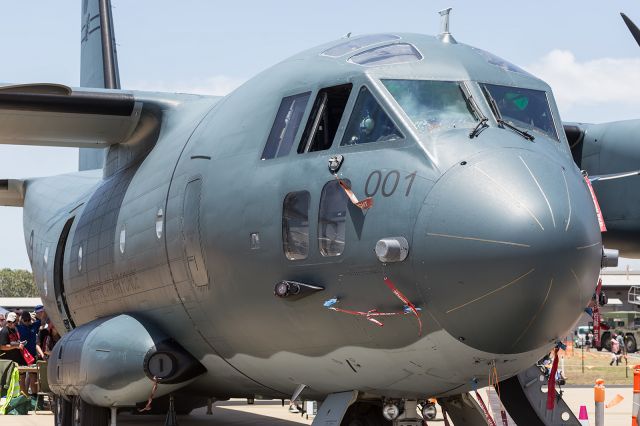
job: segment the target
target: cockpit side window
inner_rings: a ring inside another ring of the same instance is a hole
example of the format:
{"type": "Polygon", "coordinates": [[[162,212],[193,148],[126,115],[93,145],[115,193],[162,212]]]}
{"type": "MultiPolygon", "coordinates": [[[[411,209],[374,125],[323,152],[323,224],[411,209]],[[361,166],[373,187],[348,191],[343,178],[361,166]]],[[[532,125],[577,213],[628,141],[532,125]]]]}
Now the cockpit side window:
{"type": "Polygon", "coordinates": [[[285,156],[289,153],[295,138],[310,97],[311,92],[307,92],[283,98],[281,103],[262,155],[262,160],[285,156]]]}
{"type": "Polygon", "coordinates": [[[282,233],[284,254],[290,260],[299,260],[307,258],[309,250],[309,219],[310,195],[308,191],[300,191],[287,194],[284,201],[283,206],[282,233]]]}
{"type": "Polygon", "coordinates": [[[529,130],[541,132],[554,139],[559,140],[550,109],[546,92],[538,90],[488,84],[483,84],[482,88],[489,103],[492,104],[492,108],[497,108],[498,112],[502,119],[513,125],[529,130]]]}
{"type": "Polygon", "coordinates": [[[385,79],[381,81],[409,118],[420,133],[430,133],[457,128],[472,128],[477,124],[478,118],[463,92],[460,83],[447,81],[415,80],[405,80],[385,79]]]}
{"type": "Polygon", "coordinates": [[[396,141],[403,138],[401,133],[367,88],[365,85],[360,90],[351,116],[341,143],[341,146],[362,144],[381,141],[396,141]]]}
{"type": "Polygon", "coordinates": [[[330,148],[332,144],[342,117],[352,88],[352,84],[345,84],[320,90],[315,101],[314,106],[310,115],[298,149],[298,153],[311,152],[325,150],[330,148]]]}

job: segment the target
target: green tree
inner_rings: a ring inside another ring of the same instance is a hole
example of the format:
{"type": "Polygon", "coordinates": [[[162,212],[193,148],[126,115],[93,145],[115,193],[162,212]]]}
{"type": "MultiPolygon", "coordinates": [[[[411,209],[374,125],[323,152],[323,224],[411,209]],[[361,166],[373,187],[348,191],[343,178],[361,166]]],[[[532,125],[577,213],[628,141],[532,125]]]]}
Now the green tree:
{"type": "Polygon", "coordinates": [[[26,270],[14,270],[7,268],[3,269],[0,269],[0,297],[38,297],[39,293],[33,277],[32,273],[26,270]]]}

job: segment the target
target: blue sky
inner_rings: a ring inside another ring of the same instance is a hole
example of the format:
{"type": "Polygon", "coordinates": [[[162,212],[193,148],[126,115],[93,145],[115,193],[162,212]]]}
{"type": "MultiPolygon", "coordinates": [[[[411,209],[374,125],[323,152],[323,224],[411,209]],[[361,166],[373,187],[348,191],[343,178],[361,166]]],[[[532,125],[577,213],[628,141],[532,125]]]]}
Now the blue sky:
{"type": "MultiPolygon", "coordinates": [[[[391,2],[326,0],[311,7],[311,3],[291,0],[266,1],[156,0],[112,0],[122,86],[129,89],[225,94],[260,71],[302,50],[340,37],[349,32],[356,34],[391,31],[436,34],[439,30],[438,10],[452,6],[451,30],[458,41],[479,47],[501,56],[543,78],[552,86],[564,121],[598,122],[640,117],[640,52],[618,14],[623,10],[640,25],[640,4],[637,0],[589,1],[566,0],[526,2],[506,1],[428,1],[398,0],[391,2]]],[[[79,75],[80,0],[51,2],[3,2],[0,18],[0,81],[10,83],[53,82],[78,86],[79,75]]],[[[75,170],[77,163],[77,150],[0,146],[0,178],[12,178],[58,174],[75,170]]],[[[28,268],[20,209],[0,208],[0,267],[28,268]]]]}

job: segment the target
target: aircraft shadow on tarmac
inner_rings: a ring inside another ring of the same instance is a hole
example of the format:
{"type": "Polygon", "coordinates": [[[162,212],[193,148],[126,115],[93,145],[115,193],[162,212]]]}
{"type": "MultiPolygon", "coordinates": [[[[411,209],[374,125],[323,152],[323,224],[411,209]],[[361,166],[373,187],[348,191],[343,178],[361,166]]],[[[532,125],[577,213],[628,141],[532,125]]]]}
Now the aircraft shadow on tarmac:
{"type": "MultiPolygon", "coordinates": [[[[178,421],[181,426],[202,425],[252,425],[275,426],[291,426],[303,424],[307,424],[299,414],[288,414],[287,409],[282,407],[280,401],[256,401],[255,405],[249,406],[245,402],[235,401],[228,401],[220,403],[225,405],[214,405],[212,415],[206,415],[206,408],[201,408],[193,411],[190,415],[182,416],[178,416],[178,421]],[[248,412],[234,409],[241,406],[248,408],[258,412],[248,412]],[[292,420],[279,419],[270,415],[291,416],[292,420]]],[[[149,424],[152,419],[154,424],[163,424],[165,419],[164,415],[144,415],[142,416],[125,413],[118,416],[118,426],[149,424]]]]}

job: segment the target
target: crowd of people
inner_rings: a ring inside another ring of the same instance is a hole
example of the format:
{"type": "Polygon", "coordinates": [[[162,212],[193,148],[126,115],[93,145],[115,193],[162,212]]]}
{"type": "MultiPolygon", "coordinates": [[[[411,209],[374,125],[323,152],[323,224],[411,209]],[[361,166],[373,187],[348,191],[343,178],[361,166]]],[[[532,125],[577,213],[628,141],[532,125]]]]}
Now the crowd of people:
{"type": "MultiPolygon", "coordinates": [[[[21,366],[32,366],[39,360],[47,360],[55,344],[59,340],[60,336],[54,325],[49,319],[43,305],[37,305],[33,312],[25,311],[8,312],[4,314],[0,313],[0,360],[6,359],[14,362],[21,366]]],[[[20,389],[25,395],[29,393],[36,395],[38,390],[37,372],[20,373],[20,389]]]]}

